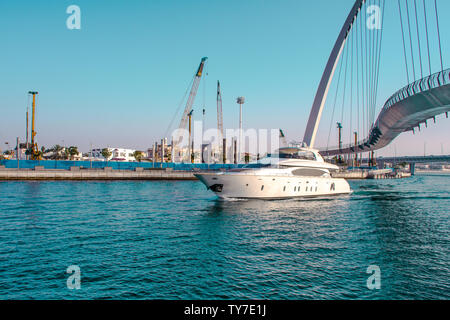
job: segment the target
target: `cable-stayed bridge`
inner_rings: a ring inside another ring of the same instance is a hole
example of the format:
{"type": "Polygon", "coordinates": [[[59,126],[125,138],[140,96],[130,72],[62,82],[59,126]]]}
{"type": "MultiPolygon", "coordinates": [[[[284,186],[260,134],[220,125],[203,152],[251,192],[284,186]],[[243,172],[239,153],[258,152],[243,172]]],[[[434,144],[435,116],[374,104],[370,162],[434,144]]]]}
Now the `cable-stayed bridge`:
{"type": "Polygon", "coordinates": [[[321,153],[328,156],[334,155],[365,152],[381,149],[391,143],[401,133],[409,131],[420,130],[421,123],[425,127],[429,119],[436,121],[434,117],[445,112],[447,117],[450,110],[450,69],[443,71],[419,80],[403,88],[396,93],[386,102],[369,134],[368,138],[355,144],[350,144],[339,147],[339,146],[323,150],[321,153]]]}
{"type": "Polygon", "coordinates": [[[339,34],[330,56],[318,88],[310,114],[303,141],[308,146],[314,148],[316,137],[324,110],[330,121],[327,143],[326,147],[319,147],[322,155],[329,156],[348,154],[355,154],[355,159],[362,153],[378,150],[388,145],[403,132],[420,130],[427,125],[430,119],[436,122],[436,116],[443,114],[447,117],[450,110],[450,69],[444,69],[438,5],[438,0],[356,0],[339,34]],[[376,113],[380,75],[380,64],[383,39],[383,27],[385,7],[386,3],[398,12],[402,44],[407,85],[396,92],[386,101],[380,111],[376,113]],[[330,146],[331,133],[335,131],[335,123],[338,129],[338,143],[334,146],[330,146]]]}

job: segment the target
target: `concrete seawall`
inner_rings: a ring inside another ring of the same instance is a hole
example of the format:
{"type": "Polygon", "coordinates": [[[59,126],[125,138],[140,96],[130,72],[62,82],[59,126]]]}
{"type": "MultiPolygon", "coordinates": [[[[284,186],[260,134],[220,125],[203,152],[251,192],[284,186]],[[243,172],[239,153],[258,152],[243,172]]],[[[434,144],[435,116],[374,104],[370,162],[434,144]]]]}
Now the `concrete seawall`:
{"type": "Polygon", "coordinates": [[[351,172],[338,172],[332,173],[332,177],[335,178],[354,179],[367,179],[368,177],[368,172],[366,171],[355,171],[351,172]]]}
{"type": "Polygon", "coordinates": [[[348,171],[331,173],[333,178],[343,178],[349,180],[372,179],[395,179],[408,178],[412,176],[410,172],[393,172],[389,169],[385,170],[381,169],[382,170],[362,171],[348,171]]]}
{"type": "Polygon", "coordinates": [[[185,171],[165,169],[150,169],[137,168],[134,170],[114,170],[108,167],[103,169],[81,169],[78,167],[73,167],[69,170],[53,169],[45,169],[41,167],[35,167],[35,169],[7,169],[0,166],[0,180],[85,180],[196,180],[196,179],[192,171],[185,171]]]}

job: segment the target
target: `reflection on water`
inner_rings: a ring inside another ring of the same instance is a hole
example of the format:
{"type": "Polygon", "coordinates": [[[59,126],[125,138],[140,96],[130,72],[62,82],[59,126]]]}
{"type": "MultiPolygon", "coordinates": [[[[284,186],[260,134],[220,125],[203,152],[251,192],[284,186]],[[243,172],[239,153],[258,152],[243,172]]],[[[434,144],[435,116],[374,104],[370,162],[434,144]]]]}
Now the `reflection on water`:
{"type": "Polygon", "coordinates": [[[287,299],[360,299],[449,298],[450,233],[449,226],[450,182],[448,177],[418,176],[410,179],[377,181],[350,181],[353,193],[347,196],[327,199],[257,200],[221,201],[197,182],[140,182],[136,181],[98,182],[0,182],[2,209],[0,216],[0,298],[87,298],[214,299],[218,298],[287,299]],[[65,287],[65,269],[72,264],[80,265],[82,276],[82,289],[72,292],[65,287]],[[382,273],[382,290],[368,290],[366,268],[372,264],[378,265],[382,273]]]}

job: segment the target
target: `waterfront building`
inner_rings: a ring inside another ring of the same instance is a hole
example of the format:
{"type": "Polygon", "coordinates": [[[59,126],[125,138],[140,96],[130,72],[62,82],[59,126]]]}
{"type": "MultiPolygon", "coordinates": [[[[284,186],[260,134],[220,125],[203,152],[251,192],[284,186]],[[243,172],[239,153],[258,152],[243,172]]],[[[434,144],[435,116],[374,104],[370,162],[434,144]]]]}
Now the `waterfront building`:
{"type": "Polygon", "coordinates": [[[90,157],[96,158],[103,159],[106,161],[136,161],[136,160],[134,156],[134,152],[137,151],[133,149],[117,148],[111,148],[110,147],[106,148],[92,149],[90,153],[90,157]],[[102,154],[102,150],[107,148],[111,155],[107,158],[105,158],[102,154]]]}

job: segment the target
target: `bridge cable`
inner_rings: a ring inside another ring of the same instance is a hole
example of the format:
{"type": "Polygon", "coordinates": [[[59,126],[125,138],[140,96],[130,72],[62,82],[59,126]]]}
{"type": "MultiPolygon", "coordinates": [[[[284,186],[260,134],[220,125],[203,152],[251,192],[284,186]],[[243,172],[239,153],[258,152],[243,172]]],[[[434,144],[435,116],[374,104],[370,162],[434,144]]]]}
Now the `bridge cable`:
{"type": "Polygon", "coordinates": [[[370,118],[371,110],[372,87],[372,72],[373,52],[372,39],[373,31],[371,30],[370,29],[368,38],[369,42],[369,74],[368,72],[369,81],[368,79],[369,89],[367,97],[368,98],[367,103],[367,127],[369,127],[370,118]]]}
{"type": "Polygon", "coordinates": [[[374,93],[375,87],[374,89],[375,62],[377,59],[377,55],[378,37],[379,33],[377,28],[373,28],[371,34],[372,41],[371,46],[371,64],[370,83],[371,85],[369,105],[370,109],[369,126],[371,125],[371,120],[374,107],[373,95],[374,93]]]}
{"type": "Polygon", "coordinates": [[[375,103],[374,96],[376,88],[375,87],[376,73],[376,69],[378,58],[379,35],[380,34],[378,28],[373,29],[376,34],[374,35],[373,36],[373,43],[372,73],[371,78],[372,76],[371,83],[372,81],[371,100],[371,111],[369,124],[373,124],[373,118],[375,106],[375,103]]]}
{"type": "Polygon", "coordinates": [[[346,44],[346,54],[345,69],[344,82],[343,93],[343,97],[341,115],[341,123],[343,122],[344,112],[345,101],[346,91],[347,76],[348,62],[348,47],[346,44]]]}
{"type": "Polygon", "coordinates": [[[428,27],[427,16],[426,9],[425,0],[423,0],[424,13],[425,21],[425,28],[426,32],[427,46],[428,59],[429,69],[429,75],[433,74],[432,73],[431,68],[431,66],[430,50],[429,41],[428,27]]]}
{"type": "Polygon", "coordinates": [[[357,99],[356,103],[357,117],[356,128],[357,132],[361,132],[360,129],[360,107],[359,86],[359,58],[358,47],[359,49],[358,42],[358,24],[356,20],[355,23],[355,37],[356,49],[355,47],[356,53],[356,87],[357,99]]]}
{"type": "Polygon", "coordinates": [[[435,8],[436,22],[437,26],[438,38],[440,54],[440,58],[441,68],[442,75],[444,78],[443,71],[443,66],[442,51],[441,44],[440,33],[439,22],[437,8],[437,1],[435,0],[435,8]]]}
{"type": "Polygon", "coordinates": [[[368,127],[370,127],[370,122],[373,106],[373,95],[374,87],[373,89],[374,83],[373,84],[374,67],[374,63],[376,55],[375,54],[375,49],[376,51],[375,44],[376,36],[375,34],[377,33],[376,28],[373,28],[369,34],[370,52],[369,81],[370,89],[369,102],[368,107],[369,105],[369,112],[368,127]]]}
{"type": "Polygon", "coordinates": [[[362,14],[360,14],[360,40],[360,45],[361,51],[360,49],[361,59],[361,99],[361,104],[360,108],[362,109],[362,120],[363,132],[365,132],[365,114],[364,107],[365,95],[364,68],[364,48],[363,35],[363,31],[362,14]]]}
{"type": "Polygon", "coordinates": [[[401,11],[401,7],[400,0],[398,0],[398,4],[400,20],[402,35],[403,44],[404,54],[405,64],[406,68],[407,84],[411,83],[410,82],[409,77],[409,72],[407,56],[406,51],[405,37],[404,33],[403,22],[401,11]]]}
{"type": "Polygon", "coordinates": [[[415,15],[416,25],[417,35],[419,54],[419,58],[421,74],[421,79],[423,78],[423,74],[422,57],[420,41],[419,26],[418,21],[418,17],[416,0],[414,0],[415,15]]]}
{"type": "Polygon", "coordinates": [[[353,108],[353,74],[354,68],[353,70],[354,61],[353,56],[354,58],[354,33],[353,31],[355,30],[352,30],[351,37],[351,68],[350,87],[350,118],[349,116],[350,122],[349,126],[350,136],[350,142],[351,140],[352,124],[352,120],[353,114],[352,116],[353,108]]]}
{"type": "MultiPolygon", "coordinates": [[[[370,66],[371,66],[372,55],[371,48],[371,33],[368,29],[367,22],[367,14],[365,19],[366,23],[365,30],[366,28],[366,40],[365,38],[367,48],[366,49],[366,56],[367,54],[366,61],[367,66],[366,73],[367,71],[366,76],[367,83],[366,90],[367,88],[366,97],[366,124],[367,126],[369,122],[370,106],[370,100],[371,84],[370,80],[371,70],[370,66]]],[[[369,6],[371,1],[367,1],[367,6],[369,6]]],[[[367,8],[365,9],[366,13],[367,13],[367,8]]]]}
{"type": "MultiPolygon", "coordinates": [[[[383,1],[382,14],[381,23],[380,40],[378,58],[377,73],[376,77],[375,94],[375,103],[376,103],[378,91],[379,78],[381,61],[381,54],[382,44],[384,25],[384,19],[385,5],[386,1],[383,1]]],[[[372,123],[374,120],[375,113],[372,118],[372,123]]]]}
{"type": "Polygon", "coordinates": [[[408,0],[405,0],[407,16],[408,28],[409,32],[410,44],[411,54],[412,60],[413,78],[415,82],[416,80],[415,67],[413,50],[413,46],[411,28],[410,24],[409,9],[407,1],[408,0]]]}
{"type": "MultiPolygon", "coordinates": [[[[365,43],[365,58],[366,56],[365,63],[365,78],[366,83],[365,88],[366,92],[365,99],[365,112],[366,116],[365,123],[367,126],[368,122],[368,105],[369,87],[368,82],[369,84],[368,75],[369,72],[368,67],[368,59],[367,38],[367,25],[365,25],[365,35],[364,39],[365,43]]],[[[364,17],[364,21],[367,21],[367,10],[363,10],[365,11],[364,17]]]]}
{"type": "MultiPolygon", "coordinates": [[[[383,1],[382,11],[382,15],[380,23],[380,28],[378,32],[379,38],[378,37],[377,50],[377,58],[375,68],[375,73],[374,78],[375,76],[374,82],[375,80],[374,89],[373,104],[374,104],[371,122],[373,126],[374,120],[376,107],[377,99],[378,87],[379,81],[378,83],[381,57],[381,52],[383,31],[384,9],[384,4],[385,2],[383,1]]],[[[381,0],[380,1],[380,7],[381,5],[381,0]]]]}

